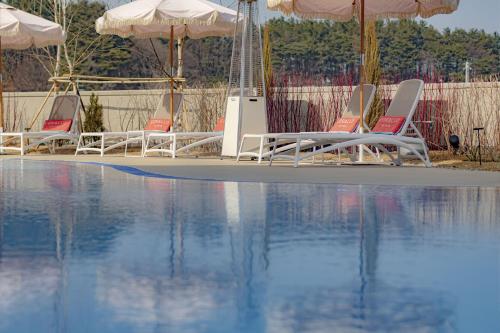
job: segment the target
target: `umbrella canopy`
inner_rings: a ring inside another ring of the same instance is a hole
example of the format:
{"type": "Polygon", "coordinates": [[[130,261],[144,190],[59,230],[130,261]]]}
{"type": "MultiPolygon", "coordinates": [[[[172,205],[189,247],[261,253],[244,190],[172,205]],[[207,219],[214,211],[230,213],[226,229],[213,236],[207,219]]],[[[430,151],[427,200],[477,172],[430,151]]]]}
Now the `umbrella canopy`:
{"type": "Polygon", "coordinates": [[[25,49],[31,47],[44,47],[50,45],[62,44],[65,40],[65,35],[60,25],[51,21],[42,18],[25,12],[0,2],[0,36],[3,49],[25,49]]]}
{"type": "MultiPolygon", "coordinates": [[[[365,20],[373,20],[391,18],[411,18],[419,16],[425,18],[438,14],[445,14],[453,12],[458,8],[459,0],[267,0],[268,8],[272,10],[278,10],[288,14],[293,13],[304,18],[318,18],[331,19],[339,21],[348,21],[357,16],[360,23],[360,68],[359,72],[360,80],[360,86],[364,85],[364,46],[365,20]]],[[[360,119],[363,119],[363,107],[364,103],[363,89],[360,90],[360,119]]],[[[360,132],[364,131],[363,122],[360,125],[360,132]]],[[[360,162],[363,158],[362,151],[360,148],[360,162]]]]}
{"type": "Polygon", "coordinates": [[[53,22],[17,9],[13,7],[0,2],[0,131],[2,131],[4,126],[3,115],[3,83],[1,74],[3,65],[1,56],[2,48],[7,49],[25,49],[31,47],[44,47],[50,45],[55,45],[62,44],[65,40],[65,35],[62,28],[59,24],[53,22]]]}
{"type": "Polygon", "coordinates": [[[138,38],[165,37],[170,38],[170,28],[173,26],[174,38],[188,37],[194,39],[212,36],[227,36],[232,34],[237,20],[237,13],[233,10],[205,0],[138,0],[109,10],[96,21],[96,31],[101,34],[114,34],[123,37],[134,36],[138,38]]]}
{"type": "MultiPolygon", "coordinates": [[[[411,18],[419,16],[425,18],[438,14],[445,14],[450,13],[456,10],[460,0],[365,0],[364,9],[364,15],[366,20],[373,20],[389,18],[411,18]]],[[[278,10],[288,14],[293,13],[301,17],[308,18],[317,18],[332,19],[338,21],[348,21],[354,17],[360,17],[361,0],[268,0],[268,8],[272,10],[278,10]]]]}
{"type": "MultiPolygon", "coordinates": [[[[173,39],[178,38],[189,37],[194,39],[212,36],[226,36],[232,33],[237,22],[238,13],[233,10],[213,3],[206,0],[138,0],[109,10],[96,21],[96,31],[101,34],[112,34],[124,37],[134,36],[138,38],[165,37],[170,39],[169,56],[170,60],[171,76],[173,76],[173,39]]],[[[173,78],[170,82],[170,118],[173,122],[174,104],[174,83],[173,78]]]]}

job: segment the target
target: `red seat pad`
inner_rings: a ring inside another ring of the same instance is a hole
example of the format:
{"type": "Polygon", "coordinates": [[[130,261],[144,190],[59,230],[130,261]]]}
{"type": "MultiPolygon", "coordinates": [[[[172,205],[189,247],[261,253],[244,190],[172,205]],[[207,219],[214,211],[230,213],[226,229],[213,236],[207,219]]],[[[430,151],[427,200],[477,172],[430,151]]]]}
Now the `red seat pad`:
{"type": "Polygon", "coordinates": [[[63,131],[67,132],[70,130],[72,123],[72,119],[67,119],[63,120],[46,120],[43,125],[42,130],[43,131],[63,131]]]}
{"type": "Polygon", "coordinates": [[[406,121],[406,117],[396,116],[384,116],[380,117],[375,126],[372,130],[373,133],[377,133],[394,134],[398,133],[405,122],[406,121]]]}
{"type": "Polygon", "coordinates": [[[149,131],[159,131],[168,132],[170,128],[171,124],[170,120],[168,119],[159,119],[151,118],[153,119],[149,119],[145,127],[144,126],[144,130],[149,131]]]}
{"type": "Polygon", "coordinates": [[[218,120],[213,130],[215,132],[223,132],[224,130],[225,123],[225,119],[223,117],[219,119],[218,120]]]}
{"type": "Polygon", "coordinates": [[[344,117],[337,119],[330,131],[331,132],[343,132],[350,133],[354,132],[357,128],[359,123],[359,117],[344,117]]]}

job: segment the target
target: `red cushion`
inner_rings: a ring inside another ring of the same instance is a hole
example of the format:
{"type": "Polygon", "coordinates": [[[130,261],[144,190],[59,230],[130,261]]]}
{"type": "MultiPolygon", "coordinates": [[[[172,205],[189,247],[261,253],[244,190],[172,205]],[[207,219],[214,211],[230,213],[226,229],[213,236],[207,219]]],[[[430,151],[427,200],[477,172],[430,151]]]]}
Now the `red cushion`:
{"type": "Polygon", "coordinates": [[[159,131],[168,132],[170,128],[171,124],[169,119],[159,119],[151,118],[153,119],[149,119],[145,127],[144,126],[144,130],[149,131],[159,131]]]}
{"type": "Polygon", "coordinates": [[[225,119],[223,117],[219,119],[216,124],[213,131],[216,132],[223,132],[224,130],[225,123],[225,119]]]}
{"type": "Polygon", "coordinates": [[[405,122],[406,121],[406,117],[394,116],[382,116],[377,122],[375,126],[372,130],[372,132],[377,133],[387,133],[394,134],[398,133],[401,128],[405,122]]]}
{"type": "Polygon", "coordinates": [[[330,130],[330,132],[345,132],[350,133],[354,132],[357,128],[359,123],[359,117],[343,117],[338,119],[337,119],[333,126],[330,130]]]}
{"type": "Polygon", "coordinates": [[[63,131],[67,132],[70,130],[72,123],[72,119],[67,119],[63,120],[46,120],[43,125],[42,130],[45,131],[63,131]]]}

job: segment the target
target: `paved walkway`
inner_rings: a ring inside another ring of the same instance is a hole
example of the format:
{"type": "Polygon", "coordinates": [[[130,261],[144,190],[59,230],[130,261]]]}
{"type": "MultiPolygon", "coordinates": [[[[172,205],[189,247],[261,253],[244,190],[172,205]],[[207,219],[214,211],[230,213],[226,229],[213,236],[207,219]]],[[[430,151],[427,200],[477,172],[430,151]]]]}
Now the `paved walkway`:
{"type": "MultiPolygon", "coordinates": [[[[176,159],[156,157],[142,158],[138,157],[108,156],[102,158],[96,155],[89,155],[76,157],[69,155],[38,155],[32,154],[24,157],[25,160],[73,161],[80,162],[93,162],[134,167],[147,172],[164,175],[197,179],[204,179],[228,181],[273,182],[302,183],[370,184],[379,185],[411,185],[434,186],[477,186],[500,187],[500,172],[473,171],[438,168],[410,167],[400,167],[369,165],[339,166],[334,165],[308,164],[302,165],[298,168],[293,168],[289,163],[279,162],[270,167],[265,163],[259,165],[255,162],[247,161],[237,163],[232,159],[185,158],[176,159]]],[[[0,155],[0,160],[22,157],[13,155],[0,155]]]]}

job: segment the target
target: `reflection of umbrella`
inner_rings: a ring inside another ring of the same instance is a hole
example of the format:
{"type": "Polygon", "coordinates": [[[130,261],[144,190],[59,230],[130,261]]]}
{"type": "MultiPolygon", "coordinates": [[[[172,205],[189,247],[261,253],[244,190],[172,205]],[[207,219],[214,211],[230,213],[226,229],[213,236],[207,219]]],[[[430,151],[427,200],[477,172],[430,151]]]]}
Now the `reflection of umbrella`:
{"type": "MultiPolygon", "coordinates": [[[[279,10],[288,14],[294,13],[301,17],[310,18],[320,18],[331,19],[339,21],[348,21],[354,17],[357,17],[360,23],[360,57],[361,57],[359,74],[360,76],[360,87],[364,82],[364,40],[365,20],[372,20],[388,18],[408,18],[420,16],[426,18],[438,14],[443,14],[450,13],[456,10],[460,0],[268,0],[268,7],[273,10],[279,10]]],[[[363,91],[361,88],[360,93],[360,118],[363,119],[363,91]]],[[[361,130],[363,130],[363,124],[361,124],[361,130]]]]}
{"type": "Polygon", "coordinates": [[[43,257],[40,256],[33,259],[23,257],[19,258],[9,257],[3,258],[0,267],[0,317],[6,318],[10,313],[14,313],[34,303],[38,304],[49,296],[55,294],[59,285],[61,277],[61,272],[55,259],[43,257]]]}
{"type": "MultiPolygon", "coordinates": [[[[171,76],[173,76],[173,48],[174,38],[180,37],[201,38],[211,36],[226,36],[232,34],[237,18],[237,13],[232,10],[205,0],[139,0],[108,10],[103,16],[96,21],[96,31],[101,34],[114,34],[124,37],[134,36],[139,38],[166,37],[170,38],[170,60],[171,76]],[[165,33],[170,29],[170,34],[165,33]]],[[[173,121],[173,96],[174,82],[170,80],[170,116],[173,121]]]]}
{"type": "MultiPolygon", "coordinates": [[[[13,7],[0,2],[0,75],[2,71],[2,56],[1,58],[2,47],[5,49],[25,49],[31,47],[44,47],[50,45],[56,45],[64,42],[65,36],[60,25],[31,14],[24,12],[13,7]]],[[[4,128],[3,115],[3,101],[2,97],[3,91],[3,84],[1,74],[0,77],[0,130],[4,128]]]]}
{"type": "Polygon", "coordinates": [[[268,325],[273,332],[419,332],[453,332],[455,311],[454,300],[450,294],[430,289],[418,288],[397,287],[380,281],[370,290],[365,291],[365,299],[360,303],[359,299],[360,293],[357,285],[345,284],[335,288],[324,288],[320,292],[306,288],[295,288],[292,295],[275,301],[270,304],[266,315],[268,325]]]}
{"type": "Polygon", "coordinates": [[[354,279],[336,286],[329,286],[322,288],[296,285],[292,294],[278,300],[271,300],[267,314],[267,322],[272,331],[287,332],[295,331],[306,332],[401,332],[452,331],[455,310],[452,296],[448,293],[436,290],[409,286],[399,286],[388,283],[376,276],[380,233],[384,219],[379,216],[381,206],[388,206],[394,208],[391,214],[396,215],[402,210],[397,196],[390,200],[390,196],[377,189],[373,191],[362,186],[358,188],[347,187],[347,191],[337,190],[337,205],[344,210],[341,215],[349,215],[348,221],[355,221],[354,215],[358,213],[360,234],[359,245],[359,283],[354,279]]]}
{"type": "Polygon", "coordinates": [[[190,278],[170,278],[161,275],[152,276],[132,274],[120,268],[114,267],[110,269],[99,269],[97,275],[97,299],[100,304],[110,308],[114,312],[115,320],[140,326],[158,323],[175,327],[185,325],[195,318],[202,320],[209,318],[219,305],[216,294],[222,289],[215,281],[211,281],[211,276],[206,274],[201,278],[194,277],[190,278]]]}

